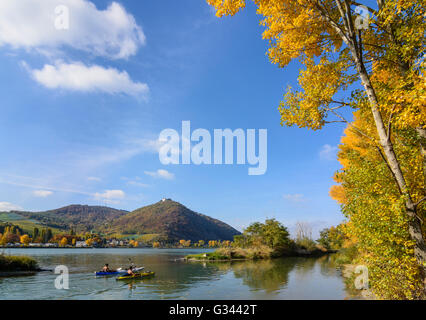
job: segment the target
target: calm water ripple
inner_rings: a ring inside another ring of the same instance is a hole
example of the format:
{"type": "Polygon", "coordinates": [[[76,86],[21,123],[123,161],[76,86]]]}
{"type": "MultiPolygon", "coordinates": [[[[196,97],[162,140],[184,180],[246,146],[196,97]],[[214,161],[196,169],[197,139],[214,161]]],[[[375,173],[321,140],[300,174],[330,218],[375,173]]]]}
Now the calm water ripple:
{"type": "Polygon", "coordinates": [[[332,266],[328,257],[314,258],[290,258],[270,260],[207,263],[199,262],[185,262],[181,258],[190,253],[204,252],[207,250],[177,249],[9,249],[5,254],[20,255],[28,255],[34,257],[42,268],[54,269],[57,265],[66,265],[70,270],[68,291],[55,289],[54,282],[57,275],[52,272],[43,272],[28,276],[0,278],[0,299],[88,299],[111,300],[144,299],[343,299],[348,296],[340,273],[332,266]],[[154,277],[141,280],[127,281],[116,281],[115,277],[95,277],[93,273],[107,263],[113,268],[126,266],[131,262],[157,272],[154,277]]]}

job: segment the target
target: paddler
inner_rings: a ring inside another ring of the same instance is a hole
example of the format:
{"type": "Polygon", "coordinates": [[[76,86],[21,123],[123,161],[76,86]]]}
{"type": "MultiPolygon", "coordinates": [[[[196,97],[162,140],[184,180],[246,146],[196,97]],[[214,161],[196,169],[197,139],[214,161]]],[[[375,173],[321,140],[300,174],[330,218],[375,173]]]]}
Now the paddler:
{"type": "Polygon", "coordinates": [[[131,265],[127,271],[128,276],[129,275],[133,275],[134,274],[133,269],[133,268],[131,265]]]}
{"type": "Polygon", "coordinates": [[[110,268],[109,270],[109,265],[107,264],[106,263],[102,269],[102,272],[111,272],[110,268]]]}

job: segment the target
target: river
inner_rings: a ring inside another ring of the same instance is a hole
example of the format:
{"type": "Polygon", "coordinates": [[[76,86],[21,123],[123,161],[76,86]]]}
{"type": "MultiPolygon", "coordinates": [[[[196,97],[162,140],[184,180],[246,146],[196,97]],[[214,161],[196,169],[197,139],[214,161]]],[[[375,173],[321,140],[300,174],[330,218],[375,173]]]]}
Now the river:
{"type": "Polygon", "coordinates": [[[42,268],[54,269],[58,265],[67,266],[69,271],[69,289],[56,290],[54,283],[58,275],[53,272],[42,272],[32,275],[16,277],[0,277],[0,299],[90,299],[109,300],[158,299],[324,299],[343,299],[349,296],[345,289],[344,281],[339,272],[332,264],[328,256],[317,258],[303,258],[297,257],[269,260],[206,263],[202,262],[186,262],[181,259],[188,254],[204,252],[209,250],[181,249],[102,249],[7,249],[4,253],[12,255],[27,255],[36,259],[42,268]],[[129,281],[116,281],[115,277],[95,277],[93,273],[107,263],[113,268],[128,265],[130,260],[134,263],[156,272],[155,276],[148,279],[129,281]]]}

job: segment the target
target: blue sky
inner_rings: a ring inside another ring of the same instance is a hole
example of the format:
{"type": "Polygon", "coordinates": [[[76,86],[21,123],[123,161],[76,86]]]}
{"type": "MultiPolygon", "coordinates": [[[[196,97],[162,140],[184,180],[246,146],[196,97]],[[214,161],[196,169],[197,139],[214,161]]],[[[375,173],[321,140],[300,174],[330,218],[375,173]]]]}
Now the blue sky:
{"type": "Polygon", "coordinates": [[[23,209],[33,211],[51,209],[71,204],[105,205],[130,210],[158,201],[164,197],[172,198],[194,210],[222,220],[241,230],[252,222],[274,217],[292,229],[296,221],[309,221],[315,232],[324,227],[343,221],[339,205],[328,196],[333,174],[339,167],[335,154],[344,128],[341,124],[331,125],[320,131],[281,127],[278,106],[288,85],[296,86],[300,65],[295,61],[283,70],[271,64],[266,56],[267,42],[261,39],[262,29],[252,4],[233,18],[216,18],[211,8],[203,0],[157,1],[66,1],[47,0],[41,5],[30,0],[4,2],[0,15],[0,111],[0,209],[23,209]],[[248,165],[161,165],[155,142],[162,129],[170,128],[180,131],[182,120],[190,120],[192,129],[264,129],[268,130],[268,169],[264,175],[252,176],[247,174],[248,165]],[[69,30],[57,30],[52,27],[55,6],[69,3],[69,30]]]}

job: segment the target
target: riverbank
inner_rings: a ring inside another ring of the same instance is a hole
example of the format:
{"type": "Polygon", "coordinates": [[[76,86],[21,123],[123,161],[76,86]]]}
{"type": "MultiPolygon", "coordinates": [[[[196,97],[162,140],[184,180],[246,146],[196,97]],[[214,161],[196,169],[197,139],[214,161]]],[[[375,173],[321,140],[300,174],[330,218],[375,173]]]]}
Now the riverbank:
{"type": "Polygon", "coordinates": [[[340,267],[342,275],[342,276],[345,280],[345,283],[349,292],[353,295],[353,297],[358,299],[365,300],[374,300],[378,299],[376,297],[370,288],[368,289],[356,289],[355,286],[355,279],[357,276],[356,272],[355,274],[355,269],[357,265],[353,264],[342,264],[340,267]]]}
{"type": "Polygon", "coordinates": [[[0,273],[4,273],[6,274],[10,273],[33,272],[40,271],[36,260],[30,257],[26,256],[11,256],[0,254],[0,273]]]}

